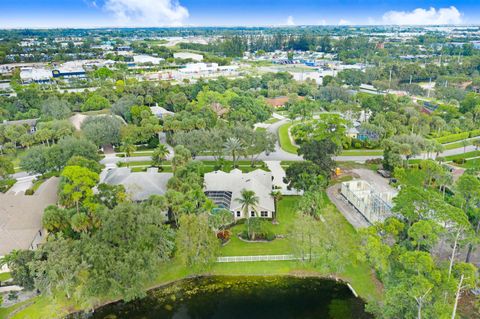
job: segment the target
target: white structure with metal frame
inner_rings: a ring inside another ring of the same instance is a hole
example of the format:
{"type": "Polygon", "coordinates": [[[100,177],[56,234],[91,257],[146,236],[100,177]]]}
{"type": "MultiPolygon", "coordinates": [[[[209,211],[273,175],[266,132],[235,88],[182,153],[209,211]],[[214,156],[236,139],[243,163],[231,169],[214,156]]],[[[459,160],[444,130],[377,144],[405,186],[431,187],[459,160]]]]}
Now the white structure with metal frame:
{"type": "Polygon", "coordinates": [[[372,224],[376,222],[383,222],[386,218],[391,216],[391,210],[393,205],[392,200],[395,194],[391,192],[384,192],[382,193],[375,191],[369,183],[363,180],[351,180],[353,181],[343,182],[341,186],[341,193],[348,201],[350,203],[372,224]]]}

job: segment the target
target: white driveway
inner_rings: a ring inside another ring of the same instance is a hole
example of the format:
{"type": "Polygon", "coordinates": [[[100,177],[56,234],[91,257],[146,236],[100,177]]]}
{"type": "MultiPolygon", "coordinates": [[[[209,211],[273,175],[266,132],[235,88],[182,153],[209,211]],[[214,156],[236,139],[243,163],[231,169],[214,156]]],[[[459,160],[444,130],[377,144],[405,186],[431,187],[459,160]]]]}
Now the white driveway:
{"type": "Polygon", "coordinates": [[[285,171],[281,166],[280,161],[264,161],[271,172],[273,177],[273,184],[275,188],[279,189],[282,195],[302,195],[304,191],[298,191],[294,189],[290,190],[287,189],[287,184],[283,183],[283,179],[286,175],[285,171]]]}

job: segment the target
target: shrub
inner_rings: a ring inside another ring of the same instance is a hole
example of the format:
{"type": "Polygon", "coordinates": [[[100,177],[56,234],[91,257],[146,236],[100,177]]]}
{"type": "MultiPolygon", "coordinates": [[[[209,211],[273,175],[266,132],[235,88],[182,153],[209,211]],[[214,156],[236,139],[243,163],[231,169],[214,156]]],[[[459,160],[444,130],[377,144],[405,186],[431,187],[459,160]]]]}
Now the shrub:
{"type": "Polygon", "coordinates": [[[470,131],[470,135],[468,136],[472,137],[475,137],[480,136],[480,129],[475,129],[477,130],[470,131]]]}
{"type": "Polygon", "coordinates": [[[380,164],[382,163],[382,159],[380,158],[376,158],[374,159],[370,159],[366,160],[366,164],[380,164]]]}
{"type": "Polygon", "coordinates": [[[4,193],[8,191],[16,182],[16,180],[14,179],[2,179],[4,180],[0,180],[0,192],[4,193]]]}
{"type": "Polygon", "coordinates": [[[456,164],[463,164],[467,161],[463,158],[455,158],[457,159],[453,159],[453,162],[456,164]]]}
{"type": "Polygon", "coordinates": [[[224,243],[228,241],[230,239],[231,235],[230,231],[228,230],[222,230],[224,231],[219,231],[217,234],[217,238],[221,240],[224,243]]]}
{"type": "Polygon", "coordinates": [[[30,188],[25,191],[25,195],[33,195],[34,194],[34,190],[31,188],[30,188]]]}
{"type": "Polygon", "coordinates": [[[436,141],[442,144],[454,142],[458,141],[463,140],[469,137],[471,133],[469,132],[464,132],[462,133],[452,134],[441,137],[435,139],[436,141]]]}

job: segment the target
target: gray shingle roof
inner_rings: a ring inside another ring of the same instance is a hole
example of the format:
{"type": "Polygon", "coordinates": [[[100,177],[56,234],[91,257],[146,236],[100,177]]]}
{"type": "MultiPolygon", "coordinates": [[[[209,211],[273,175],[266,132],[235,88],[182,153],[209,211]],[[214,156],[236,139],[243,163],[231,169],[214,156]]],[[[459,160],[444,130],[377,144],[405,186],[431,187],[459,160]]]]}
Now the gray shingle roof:
{"type": "Polygon", "coordinates": [[[43,215],[44,209],[48,206],[57,202],[57,192],[59,179],[54,176],[41,185],[35,194],[31,196],[21,194],[17,195],[9,193],[5,194],[0,194],[0,256],[7,254],[15,249],[29,249],[42,228],[41,220],[43,215]]]}
{"type": "Polygon", "coordinates": [[[163,195],[167,190],[167,181],[174,175],[171,173],[158,173],[158,169],[150,169],[146,172],[131,172],[130,168],[122,167],[124,168],[116,168],[109,170],[105,178],[102,182],[111,185],[123,185],[131,199],[134,201],[142,201],[147,199],[152,195],[163,195]]]}
{"type": "Polygon", "coordinates": [[[227,191],[232,193],[231,197],[230,210],[233,211],[241,211],[241,205],[236,199],[241,198],[241,191],[244,189],[254,191],[259,200],[257,208],[258,211],[274,211],[275,209],[273,196],[271,196],[272,188],[272,173],[258,169],[248,173],[242,173],[240,169],[235,169],[228,173],[221,171],[215,171],[210,173],[206,173],[204,177],[205,191],[227,191]]]}

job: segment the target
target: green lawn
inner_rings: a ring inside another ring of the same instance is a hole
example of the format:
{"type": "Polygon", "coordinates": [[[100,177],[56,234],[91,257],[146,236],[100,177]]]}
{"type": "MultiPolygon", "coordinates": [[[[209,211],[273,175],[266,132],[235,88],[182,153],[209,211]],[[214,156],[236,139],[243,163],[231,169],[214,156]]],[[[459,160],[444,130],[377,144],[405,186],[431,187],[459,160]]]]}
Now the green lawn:
{"type": "Polygon", "coordinates": [[[480,151],[470,151],[472,152],[467,152],[465,153],[448,156],[445,157],[445,160],[450,161],[452,161],[458,159],[464,159],[476,157],[480,156],[480,151]]]}
{"type": "Polygon", "coordinates": [[[480,168],[480,158],[477,159],[469,160],[467,160],[464,164],[458,165],[460,166],[467,169],[476,168],[480,168]]]}
{"type": "Polygon", "coordinates": [[[11,274],[8,272],[4,272],[6,273],[0,273],[0,282],[2,282],[11,278],[11,274]]]}
{"type": "MultiPolygon", "coordinates": [[[[449,144],[444,144],[444,146],[445,150],[449,150],[453,149],[460,148],[464,147],[464,144],[462,140],[461,142],[457,142],[449,144]]],[[[467,140],[466,143],[466,145],[472,145],[474,140],[467,140]]]]}
{"type": "Polygon", "coordinates": [[[291,127],[293,123],[287,123],[279,127],[278,134],[279,142],[282,149],[287,152],[294,154],[297,154],[297,150],[298,148],[294,145],[293,145],[288,133],[289,128],[291,127]]]}
{"type": "MultiPolygon", "coordinates": [[[[279,238],[269,242],[262,242],[250,243],[240,240],[236,234],[241,233],[246,227],[246,225],[242,223],[231,228],[232,235],[231,239],[226,245],[221,248],[221,256],[238,256],[261,255],[291,254],[291,248],[287,239],[279,238]]],[[[284,236],[288,234],[288,230],[294,221],[295,213],[295,208],[300,198],[296,196],[285,196],[278,204],[278,212],[277,214],[278,224],[269,224],[269,229],[277,235],[282,235],[284,236]]]]}
{"type": "Polygon", "coordinates": [[[274,118],[273,117],[269,119],[262,123],[269,124],[273,124],[281,120],[278,120],[280,119],[274,118]]]}
{"type": "Polygon", "coordinates": [[[374,150],[362,149],[358,149],[356,150],[345,150],[340,153],[340,156],[382,156],[383,154],[383,150],[374,150]]]}

